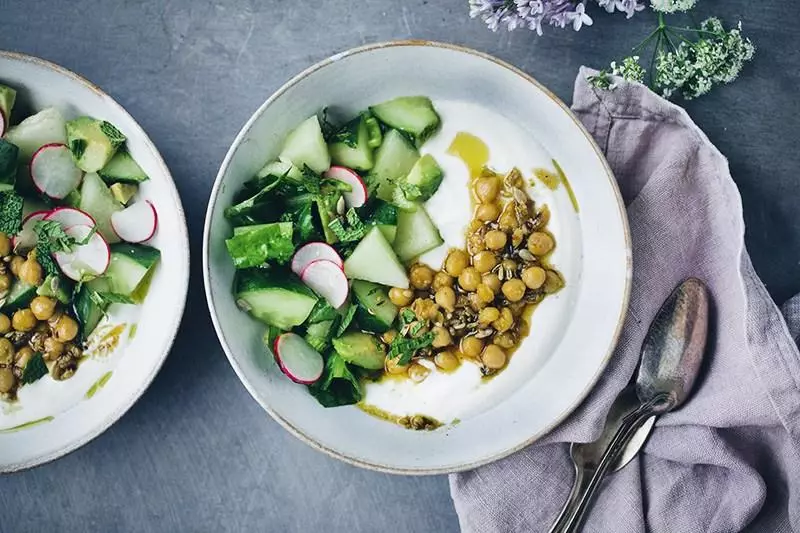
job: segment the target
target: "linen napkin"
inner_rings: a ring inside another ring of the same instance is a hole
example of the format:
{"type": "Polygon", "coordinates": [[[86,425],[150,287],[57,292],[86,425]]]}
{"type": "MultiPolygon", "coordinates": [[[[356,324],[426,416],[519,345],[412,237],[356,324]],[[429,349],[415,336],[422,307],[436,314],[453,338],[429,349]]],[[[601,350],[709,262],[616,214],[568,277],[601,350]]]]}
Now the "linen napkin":
{"type": "Polygon", "coordinates": [[[714,300],[713,334],[705,372],[688,403],[659,420],[642,453],[623,469],[608,478],[584,524],[584,532],[621,533],[650,531],[683,533],[800,532],[800,356],[796,342],[800,333],[800,296],[788,302],[781,314],[754,271],[744,245],[744,226],[740,196],[730,174],[726,160],[681,108],[665,101],[641,85],[617,80],[619,86],[610,92],[590,87],[585,78],[594,72],[583,68],[576,79],[573,108],[605,153],[617,179],[627,207],[633,241],[633,284],[629,313],[614,357],[591,395],[567,421],[540,442],[502,461],[450,478],[452,494],[463,532],[547,532],[567,496],[574,476],[567,443],[593,441],[598,437],[611,404],[635,373],[644,336],[660,305],[680,282],[691,275],[706,281],[714,300]]]}

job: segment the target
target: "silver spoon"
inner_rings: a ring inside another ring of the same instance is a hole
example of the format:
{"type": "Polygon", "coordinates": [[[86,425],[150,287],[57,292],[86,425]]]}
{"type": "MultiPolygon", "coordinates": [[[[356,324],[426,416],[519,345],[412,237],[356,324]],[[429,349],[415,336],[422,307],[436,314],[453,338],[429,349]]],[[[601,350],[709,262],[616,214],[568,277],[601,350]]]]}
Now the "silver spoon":
{"type": "Polygon", "coordinates": [[[677,287],[660,309],[649,330],[643,345],[640,365],[636,381],[636,393],[641,403],[637,409],[625,416],[621,425],[612,438],[594,473],[562,529],[564,533],[577,532],[588,509],[600,485],[639,428],[650,418],[664,414],[680,406],[688,397],[698,376],[706,346],[709,319],[710,299],[706,286],[699,280],[690,278],[677,287]]]}

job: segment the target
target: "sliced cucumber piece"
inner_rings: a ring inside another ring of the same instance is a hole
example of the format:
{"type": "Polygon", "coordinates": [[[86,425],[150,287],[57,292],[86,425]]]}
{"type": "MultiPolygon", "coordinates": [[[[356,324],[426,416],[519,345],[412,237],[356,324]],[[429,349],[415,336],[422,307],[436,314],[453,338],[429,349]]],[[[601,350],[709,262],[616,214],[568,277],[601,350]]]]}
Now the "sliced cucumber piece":
{"type": "Polygon", "coordinates": [[[291,162],[300,169],[306,166],[320,175],[330,167],[330,157],[317,116],[315,115],[304,121],[294,130],[288,134],[284,142],[279,158],[291,162]]]}
{"type": "Polygon", "coordinates": [[[350,332],[332,340],[334,348],[341,358],[348,362],[367,369],[376,370],[384,368],[384,364],[386,353],[384,347],[376,337],[370,334],[361,332],[350,332]]]}
{"type": "Polygon", "coordinates": [[[369,115],[362,115],[344,125],[340,130],[335,133],[329,145],[329,150],[334,164],[353,169],[365,171],[370,170],[374,166],[373,148],[370,144],[374,140],[370,135],[370,129],[367,122],[369,115]]]}
{"type": "Polygon", "coordinates": [[[104,275],[99,278],[100,283],[104,283],[108,286],[104,289],[99,285],[92,285],[93,289],[100,293],[108,292],[128,297],[135,303],[143,302],[148,290],[156,266],[160,258],[160,250],[149,246],[138,244],[120,243],[111,246],[111,259],[107,270],[104,275]]]}
{"type": "Polygon", "coordinates": [[[417,146],[421,146],[438,128],[441,122],[439,116],[436,112],[430,99],[423,96],[404,96],[377,105],[370,108],[371,112],[382,122],[393,128],[400,130],[412,136],[415,140],[417,146]]]}
{"type": "Polygon", "coordinates": [[[393,244],[395,242],[397,230],[397,226],[388,224],[378,224],[377,226],[389,244],[393,244]]]}
{"type": "Polygon", "coordinates": [[[432,197],[441,185],[444,175],[435,158],[429,154],[425,154],[419,159],[406,177],[403,184],[400,186],[408,200],[422,202],[426,201],[432,197]]]}
{"type": "MultiPolygon", "coordinates": [[[[16,91],[8,86],[0,85],[0,112],[5,120],[7,126],[11,119],[11,114],[16,98],[16,91]]],[[[1,129],[0,133],[2,133],[1,129]]]]}
{"type": "Polygon", "coordinates": [[[378,198],[390,203],[394,203],[394,191],[398,182],[407,176],[420,156],[415,147],[407,140],[405,136],[396,130],[390,130],[384,137],[383,142],[376,152],[374,165],[367,178],[368,184],[371,191],[377,191],[378,198]]]}
{"type": "Polygon", "coordinates": [[[125,136],[111,123],[85,116],[66,122],[67,143],[73,153],[77,166],[86,172],[97,172],[104,168],[111,160],[119,148],[126,140],[125,136]]]}
{"type": "Polygon", "coordinates": [[[84,340],[90,336],[104,316],[109,304],[103,300],[88,286],[84,285],[80,290],[76,296],[73,305],[74,312],[81,326],[82,337],[84,340]]]}
{"type": "Polygon", "coordinates": [[[272,176],[273,177],[281,177],[285,176],[294,180],[299,181],[303,179],[302,171],[289,161],[276,160],[268,163],[256,174],[256,179],[261,179],[272,176]]]}
{"type": "Polygon", "coordinates": [[[113,194],[97,173],[89,173],[84,176],[82,185],[80,191],[80,197],[79,204],[81,209],[93,217],[97,224],[98,230],[105,240],[109,243],[114,243],[119,242],[119,238],[113,230],[111,223],[111,215],[117,211],[121,211],[123,207],[115,198],[113,194]]]}
{"type": "Polygon", "coordinates": [[[443,240],[438,230],[423,207],[419,206],[416,211],[399,211],[398,216],[398,223],[396,236],[393,246],[398,258],[402,261],[408,261],[443,244],[443,240]]]}
{"type": "Polygon", "coordinates": [[[6,298],[5,303],[2,307],[3,311],[7,314],[21,308],[28,306],[32,299],[36,296],[37,290],[36,286],[28,284],[20,280],[16,280],[12,285],[6,298]]]}
{"type": "Polygon", "coordinates": [[[392,287],[408,288],[409,281],[404,268],[379,228],[373,227],[359,243],[344,264],[344,271],[348,278],[368,281],[392,287]]]}
{"type": "Polygon", "coordinates": [[[52,274],[47,276],[41,285],[36,289],[36,294],[40,296],[45,296],[55,298],[60,302],[67,305],[71,300],[72,288],[73,285],[67,278],[57,275],[52,274]]]}
{"type": "Polygon", "coordinates": [[[279,272],[271,272],[261,269],[253,269],[238,272],[234,288],[238,306],[248,312],[257,319],[267,324],[286,330],[303,323],[309,315],[317,301],[316,295],[296,278],[279,272]]]}
{"type": "Polygon", "coordinates": [[[115,199],[122,205],[127,205],[136,194],[138,191],[138,185],[130,183],[125,183],[119,182],[111,185],[110,190],[115,199]]]}
{"type": "Polygon", "coordinates": [[[5,135],[5,139],[18,147],[20,151],[20,157],[25,163],[29,162],[32,156],[38,149],[46,144],[55,143],[66,144],[67,138],[64,119],[58,110],[51,107],[43,110],[27,118],[17,125],[9,129],[5,135]]]}
{"type": "Polygon", "coordinates": [[[97,172],[103,180],[110,184],[118,183],[137,184],[149,179],[148,175],[144,172],[127,150],[124,147],[117,150],[111,159],[97,172]]]}
{"type": "Polygon", "coordinates": [[[387,289],[380,285],[362,280],[353,280],[352,287],[357,306],[356,320],[359,326],[364,330],[382,333],[390,329],[398,313],[398,308],[389,299],[387,289]]]}

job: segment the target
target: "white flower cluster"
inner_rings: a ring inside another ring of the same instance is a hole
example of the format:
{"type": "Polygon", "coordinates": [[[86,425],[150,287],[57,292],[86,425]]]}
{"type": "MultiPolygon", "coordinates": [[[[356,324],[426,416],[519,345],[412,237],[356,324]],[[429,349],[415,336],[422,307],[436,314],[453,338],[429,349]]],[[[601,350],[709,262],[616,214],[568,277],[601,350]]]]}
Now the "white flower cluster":
{"type": "Polygon", "coordinates": [[[665,13],[685,12],[693,8],[697,2],[697,0],[651,0],[651,6],[653,10],[665,13]]]}

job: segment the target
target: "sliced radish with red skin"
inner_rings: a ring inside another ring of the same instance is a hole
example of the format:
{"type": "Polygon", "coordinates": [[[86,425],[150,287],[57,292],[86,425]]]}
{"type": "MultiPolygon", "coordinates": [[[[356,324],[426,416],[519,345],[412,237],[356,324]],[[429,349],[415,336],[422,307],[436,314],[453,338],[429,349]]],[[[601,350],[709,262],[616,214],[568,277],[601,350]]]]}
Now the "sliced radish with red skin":
{"type": "Polygon", "coordinates": [[[5,134],[6,130],[7,122],[8,122],[2,109],[0,109],[0,137],[1,137],[5,134]]]}
{"type": "Polygon", "coordinates": [[[301,279],[306,285],[328,301],[331,306],[337,309],[341,307],[346,301],[349,293],[349,284],[342,268],[337,264],[332,261],[321,259],[312,262],[304,269],[301,275],[301,279]]]}
{"type": "Polygon", "coordinates": [[[363,181],[357,173],[349,168],[338,166],[332,166],[324,175],[325,178],[337,180],[345,183],[351,186],[351,191],[342,193],[348,207],[353,207],[355,208],[363,206],[367,199],[368,195],[366,186],[363,181]]]}
{"type": "Polygon", "coordinates": [[[68,207],[59,207],[52,210],[45,218],[45,220],[58,222],[65,228],[81,225],[92,227],[96,225],[95,219],[87,213],[79,209],[68,207]]]}
{"type": "Polygon", "coordinates": [[[12,243],[14,250],[29,250],[35,247],[37,240],[37,236],[34,230],[36,223],[45,219],[50,213],[50,211],[36,211],[27,215],[23,220],[21,231],[12,239],[12,243]]]}
{"type": "Polygon", "coordinates": [[[63,199],[78,187],[83,176],[83,171],[75,165],[71,151],[66,145],[57,143],[43,145],[33,154],[30,165],[31,178],[36,188],[42,193],[53,199],[63,199]]]}
{"type": "Polygon", "coordinates": [[[325,259],[333,262],[343,269],[343,262],[340,256],[333,247],[323,242],[311,242],[300,247],[295,253],[292,259],[291,266],[291,270],[300,277],[305,268],[311,263],[316,260],[325,259]]]}
{"type": "Polygon", "coordinates": [[[294,333],[288,332],[280,335],[275,339],[273,348],[275,358],[282,372],[293,381],[300,384],[309,385],[317,381],[323,373],[324,363],[323,357],[301,337],[294,333]]]}
{"type": "Polygon", "coordinates": [[[156,210],[153,204],[146,200],[137,202],[121,211],[116,212],[111,215],[111,225],[114,231],[122,240],[133,243],[138,243],[146,241],[153,237],[157,228],[158,218],[156,210]]]}
{"type": "Polygon", "coordinates": [[[91,232],[92,234],[87,243],[74,245],[70,252],[59,251],[53,254],[55,259],[63,273],[71,279],[77,281],[86,280],[104,274],[110,262],[110,247],[99,233],[93,232],[93,228],[87,225],[77,225],[64,229],[65,233],[79,242],[84,241],[91,232]]]}

